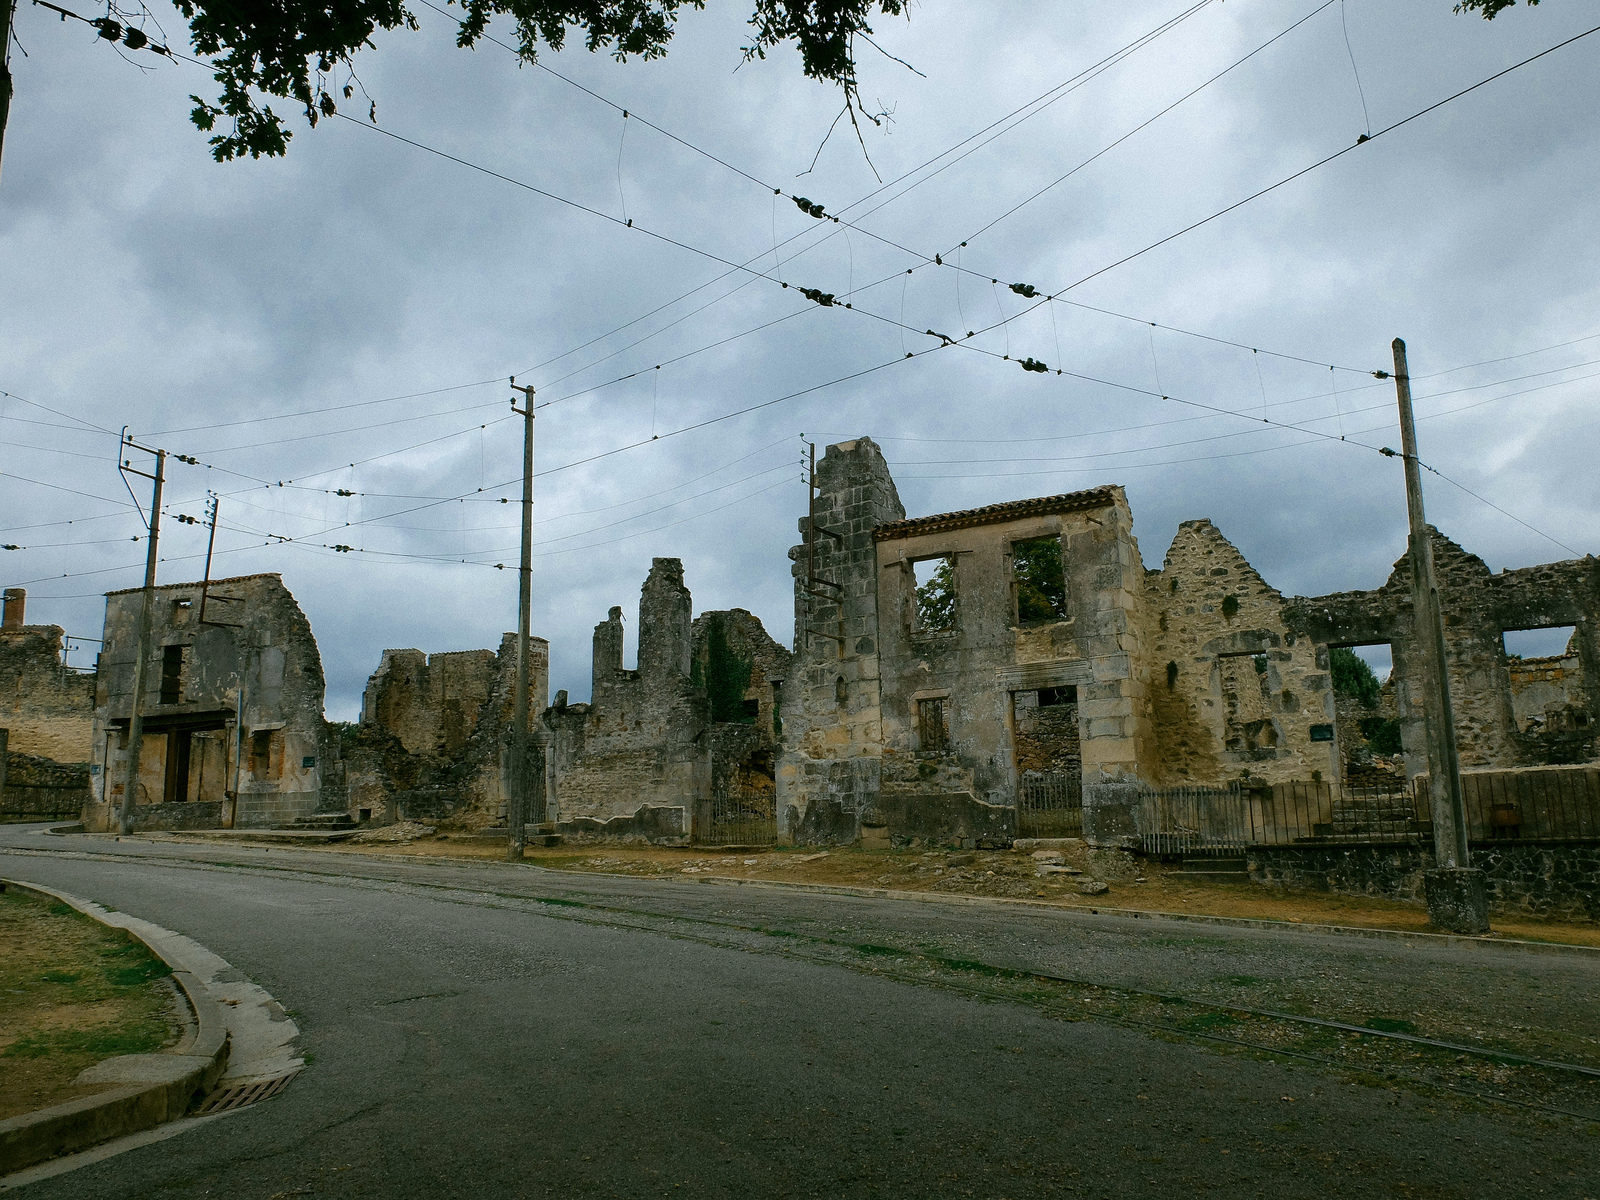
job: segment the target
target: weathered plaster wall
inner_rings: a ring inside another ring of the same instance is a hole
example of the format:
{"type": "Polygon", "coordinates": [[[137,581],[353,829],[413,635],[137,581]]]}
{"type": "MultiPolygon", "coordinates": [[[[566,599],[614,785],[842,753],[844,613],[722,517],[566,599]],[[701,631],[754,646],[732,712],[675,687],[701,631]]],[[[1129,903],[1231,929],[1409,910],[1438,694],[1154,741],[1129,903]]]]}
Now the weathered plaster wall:
{"type": "Polygon", "coordinates": [[[1148,770],[1149,782],[1163,786],[1215,784],[1247,776],[1269,783],[1340,779],[1339,742],[1312,742],[1312,726],[1336,724],[1335,704],[1325,649],[1287,627],[1282,594],[1269,585],[1209,520],[1186,521],[1180,526],[1160,570],[1148,573],[1145,582],[1146,607],[1152,621],[1151,719],[1160,733],[1148,770]]]}
{"type": "MultiPolygon", "coordinates": [[[[322,791],[324,677],[318,648],[306,617],[276,573],[213,580],[202,624],[200,583],[165,585],[156,589],[146,673],[138,807],[173,801],[179,789],[194,803],[219,803],[220,823],[237,827],[271,827],[317,811],[322,791]],[[181,651],[174,695],[162,696],[169,647],[181,651]],[[188,772],[169,769],[183,741],[188,740],[188,772]]],[[[141,591],[133,589],[108,594],[94,718],[93,797],[85,812],[86,825],[104,828],[115,820],[113,806],[123,802],[126,730],[130,713],[141,591]]]]}
{"type": "Polygon", "coordinates": [[[1513,715],[1518,730],[1525,734],[1576,732],[1587,730],[1590,721],[1586,705],[1588,696],[1581,655],[1574,644],[1569,643],[1566,653],[1557,656],[1507,659],[1513,715]]]}

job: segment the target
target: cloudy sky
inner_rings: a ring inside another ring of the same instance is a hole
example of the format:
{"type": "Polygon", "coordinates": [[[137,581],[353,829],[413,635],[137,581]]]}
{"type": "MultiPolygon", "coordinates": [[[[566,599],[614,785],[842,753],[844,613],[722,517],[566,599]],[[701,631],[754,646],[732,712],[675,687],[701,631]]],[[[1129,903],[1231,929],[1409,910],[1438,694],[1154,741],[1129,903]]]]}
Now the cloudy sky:
{"type": "MultiPolygon", "coordinates": [[[[1497,570],[1596,551],[1599,336],[1600,34],[1553,53],[1112,270],[1101,269],[1589,26],[1593,5],[1554,0],[1486,22],[1452,14],[1450,0],[1215,0],[1100,70],[1083,73],[1194,7],[1193,0],[1088,5],[922,0],[875,39],[917,71],[863,48],[863,99],[887,116],[856,145],[833,89],[804,80],[791,53],[741,67],[746,8],[719,0],[684,18],[665,60],[623,64],[571,48],[532,70],[495,45],[456,51],[451,19],[418,4],[421,33],[383,36],[356,64],[383,129],[518,182],[513,183],[339,118],[297,130],[287,159],[217,165],[187,117],[190,93],[215,94],[204,69],[116,49],[39,7],[21,3],[0,201],[0,520],[0,582],[29,587],[30,619],[96,637],[106,590],[139,584],[143,529],[115,468],[118,429],[209,466],[171,465],[160,579],[199,578],[205,530],[174,520],[222,494],[216,575],[280,571],[311,619],[327,666],[329,716],[349,719],[384,647],[492,647],[515,620],[515,563],[520,424],[507,416],[508,375],[539,389],[534,630],[552,641],[553,689],[588,696],[589,630],[616,603],[632,618],[651,556],[681,556],[697,610],[746,606],[787,642],[793,624],[786,553],[805,503],[799,448],[869,434],[883,445],[913,516],[1112,482],[1127,487],[1147,565],[1157,566],[1180,520],[1208,516],[1286,594],[1377,587],[1405,544],[1402,470],[1369,448],[1396,443],[1392,386],[1374,379],[1396,334],[1409,341],[1431,519],[1497,570]],[[1274,37],[1276,41],[1085,166],[1079,166],[1274,37]],[[798,193],[852,223],[817,222],[787,198],[798,193]],[[851,298],[850,311],[803,300],[800,286],[851,298]],[[1008,290],[1012,282],[1061,298],[1039,305],[1008,290]]],[[[183,23],[161,6],[154,15],[178,47],[183,23]]]]}

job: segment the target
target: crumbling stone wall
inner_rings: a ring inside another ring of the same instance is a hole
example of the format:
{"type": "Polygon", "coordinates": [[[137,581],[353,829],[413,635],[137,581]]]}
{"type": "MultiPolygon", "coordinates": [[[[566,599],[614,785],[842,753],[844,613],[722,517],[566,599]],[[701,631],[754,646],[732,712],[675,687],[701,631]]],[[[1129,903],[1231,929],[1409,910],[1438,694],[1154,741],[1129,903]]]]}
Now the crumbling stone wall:
{"type": "Polygon", "coordinates": [[[1507,656],[1513,718],[1519,733],[1536,742],[1541,740],[1556,745],[1574,735],[1570,740],[1582,739],[1590,733],[1590,717],[1586,706],[1587,692],[1581,657],[1575,633],[1562,655],[1526,658],[1507,656]]]}
{"type": "Polygon", "coordinates": [[[57,625],[25,625],[25,592],[20,587],[5,590],[4,620],[0,625],[0,726],[9,729],[10,750],[63,763],[88,763],[90,756],[94,711],[95,681],[93,674],[80,673],[67,665],[64,652],[64,629],[57,625]]]}
{"type": "Polygon", "coordinates": [[[1246,777],[1273,784],[1298,780],[1339,780],[1339,741],[1312,741],[1313,728],[1331,736],[1337,717],[1326,651],[1287,625],[1282,594],[1270,586],[1208,519],[1181,523],[1161,569],[1146,574],[1145,605],[1153,620],[1151,717],[1160,735],[1145,778],[1156,785],[1215,784],[1246,777]]]}
{"type": "Polygon", "coordinates": [[[9,751],[6,756],[6,770],[0,774],[0,818],[41,820],[78,817],[88,796],[89,766],[87,762],[61,763],[46,757],[9,751]]]}
{"type": "MultiPolygon", "coordinates": [[[[322,795],[324,679],[320,655],[308,620],[276,573],[212,580],[203,606],[200,582],[157,587],[145,673],[144,732],[134,819],[136,827],[194,827],[194,821],[227,827],[271,827],[317,811],[322,795]],[[190,804],[215,805],[215,818],[203,818],[208,809],[188,809],[190,804]]],[[[126,742],[141,602],[140,588],[108,593],[94,717],[92,799],[85,809],[86,828],[111,828],[124,795],[126,742]]]]}
{"type": "MultiPolygon", "coordinates": [[[[485,649],[427,655],[416,649],[386,649],[364,692],[361,725],[342,743],[348,793],[344,805],[352,816],[425,820],[459,828],[477,828],[502,819],[511,790],[510,734],[515,702],[516,636],[506,632],[497,652],[485,649]]],[[[548,692],[548,642],[530,636],[530,729],[538,731],[548,692]]],[[[536,778],[543,763],[532,763],[536,778]]]]}
{"type": "Polygon", "coordinates": [[[712,756],[708,732],[712,723],[706,690],[691,679],[694,657],[691,596],[684,584],[681,560],[657,557],[641,590],[637,669],[624,669],[622,609],[615,606],[594,631],[592,695],[589,704],[567,705],[563,692],[544,720],[552,735],[552,806],[559,822],[583,818],[603,822],[615,816],[630,816],[643,807],[684,809],[683,829],[691,830],[695,806],[710,796],[712,756]]]}
{"type": "MultiPolygon", "coordinates": [[[[1600,731],[1600,575],[1600,561],[1593,556],[1492,574],[1482,560],[1430,527],[1444,624],[1447,663],[1461,764],[1463,768],[1584,762],[1596,758],[1596,733],[1600,731]],[[1505,630],[1575,626],[1569,653],[1577,659],[1568,709],[1571,728],[1556,734],[1520,729],[1514,706],[1511,667],[1502,643],[1505,630]]],[[[1325,645],[1391,644],[1397,705],[1408,776],[1427,771],[1420,670],[1410,593],[1409,559],[1403,555],[1381,589],[1288,601],[1284,619],[1295,632],[1325,645]]]]}
{"type": "Polygon", "coordinates": [[[829,446],[815,473],[818,495],[813,513],[798,521],[802,542],[789,551],[795,598],[795,653],[782,698],[784,749],[778,765],[778,835],[785,842],[852,841],[858,834],[861,814],[874,806],[879,787],[879,760],[884,745],[878,640],[878,560],[874,532],[879,525],[904,519],[905,513],[880,447],[866,437],[829,446]]]}

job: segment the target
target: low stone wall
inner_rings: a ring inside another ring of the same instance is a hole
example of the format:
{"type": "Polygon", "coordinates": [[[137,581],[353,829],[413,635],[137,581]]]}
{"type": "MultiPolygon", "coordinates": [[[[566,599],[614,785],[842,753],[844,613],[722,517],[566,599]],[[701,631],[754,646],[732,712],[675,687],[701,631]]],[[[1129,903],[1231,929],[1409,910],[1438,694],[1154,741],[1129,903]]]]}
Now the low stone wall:
{"type": "Polygon", "coordinates": [[[1016,835],[1016,811],[1013,807],[991,805],[978,800],[969,793],[904,794],[883,792],[877,799],[877,818],[886,824],[892,845],[902,846],[917,841],[927,844],[993,848],[1009,847],[1016,835]]]}
{"type": "Polygon", "coordinates": [[[221,828],[223,802],[198,802],[193,802],[135,806],[132,817],[132,829],[137,832],[205,830],[221,828]]]}
{"type": "Polygon", "coordinates": [[[580,817],[558,822],[557,829],[566,842],[577,844],[610,843],[679,846],[686,844],[685,811],[682,807],[645,806],[630,815],[618,816],[603,821],[595,818],[580,817]]]}
{"type": "MultiPolygon", "coordinates": [[[[1492,910],[1505,915],[1514,914],[1600,922],[1600,841],[1503,840],[1471,844],[1472,864],[1486,871],[1492,910]]],[[[1270,886],[1419,902],[1424,898],[1422,873],[1434,867],[1432,847],[1400,843],[1362,843],[1329,845],[1252,846],[1246,854],[1252,881],[1270,886]]]]}
{"type": "Polygon", "coordinates": [[[4,786],[0,790],[0,818],[11,820],[47,820],[78,816],[90,796],[88,763],[59,763],[44,757],[13,751],[7,754],[7,769],[4,775],[4,786]]]}

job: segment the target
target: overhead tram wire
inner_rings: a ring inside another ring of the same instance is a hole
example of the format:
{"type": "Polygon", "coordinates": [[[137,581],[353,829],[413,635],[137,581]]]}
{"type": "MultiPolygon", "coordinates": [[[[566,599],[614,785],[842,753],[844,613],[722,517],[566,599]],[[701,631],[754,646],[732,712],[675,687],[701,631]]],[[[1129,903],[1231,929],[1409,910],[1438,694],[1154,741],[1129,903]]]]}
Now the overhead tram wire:
{"type": "MultiPolygon", "coordinates": [[[[1441,99],[1339,150],[1320,159],[1265,187],[1126,256],[1083,276],[1024,310],[1030,312],[1061,295],[1126,264],[1290,183],[1446,105],[1600,31],[1600,26],[1594,26],[1507,67],[1471,85],[1441,99]]],[[[981,331],[986,332],[999,327],[999,322],[981,331]]]]}
{"type": "MultiPolygon", "coordinates": [[[[1264,42],[1248,53],[1208,79],[1145,121],[1106,146],[1049,186],[1002,215],[983,228],[986,230],[1027,203],[1063,180],[1094,161],[1099,157],[1136,134],[1179,106],[1232,71],[1294,30],[1319,13],[1332,6],[1337,0],[1325,0],[1323,3],[1300,18],[1271,38],[1264,42]]],[[[613,101],[586,87],[540,64],[536,64],[549,73],[568,83],[617,111],[627,113],[631,118],[639,121],[679,144],[701,155],[765,189],[770,188],[774,194],[783,196],[799,204],[808,205],[810,202],[786,192],[757,177],[717,156],[658,126],[642,117],[635,111],[631,109],[627,109],[613,101]]],[[[1062,89],[1071,90],[1073,85],[1079,85],[1093,78],[1111,65],[1115,65],[1135,49],[1140,48],[1156,36],[1167,31],[1196,13],[1205,5],[1201,3],[1194,6],[1174,18],[1169,22],[1125,47],[1076,76],[1044,94],[1045,98],[1055,94],[1055,99],[1061,98],[1062,89]]],[[[930,265],[950,266],[953,265],[942,261],[942,256],[936,255],[931,258],[919,251],[912,249],[863,227],[854,221],[844,220],[843,214],[868,199],[889,187],[895,186],[898,182],[923,169],[922,167],[918,167],[900,177],[900,180],[893,181],[859,201],[855,202],[837,214],[829,214],[834,223],[853,229],[886,245],[911,255],[915,258],[921,259],[923,264],[930,265]]],[[[1140,318],[1132,317],[1126,314],[1114,313],[1101,309],[1092,309],[1110,315],[1119,317],[1123,319],[1137,321],[1159,328],[1167,329],[1174,332],[1240,348],[1246,348],[1261,353],[1267,353],[1275,357],[1279,357],[1295,361],[1305,362],[1320,366],[1337,366],[1337,364],[1325,364],[1296,355],[1286,354],[1269,350],[1263,350],[1258,347],[1248,347],[1243,344],[1226,339],[1203,334],[1173,326],[1169,326],[1156,322],[1147,322],[1140,318]]],[[[584,367],[578,368],[564,376],[559,377],[555,380],[547,381],[544,386],[548,387],[555,383],[567,378],[584,370],[589,369],[601,362],[613,357],[622,352],[656,336],[672,325],[686,318],[679,319],[635,342],[621,351],[617,351],[591,363],[584,367]]],[[[634,372],[603,384],[597,385],[593,390],[634,377],[638,374],[649,369],[648,367],[641,367],[638,372],[634,372]]],[[[932,174],[911,185],[884,203],[888,203],[903,196],[913,188],[933,177],[932,174]]],[[[764,258],[767,251],[763,251],[760,255],[753,257],[736,269],[743,270],[748,268],[749,264],[759,261],[764,258]]],[[[898,271],[895,276],[890,276],[859,289],[854,289],[848,294],[855,295],[890,278],[897,277],[898,271]]],[[[977,277],[989,277],[976,270],[959,266],[955,268],[977,277]]],[[[693,311],[699,312],[732,294],[729,292],[693,311]]],[[[450,19],[455,20],[455,17],[437,6],[430,3],[429,7],[450,19]]],[[[804,254],[832,237],[832,231],[827,236],[819,240],[806,250],[799,252],[804,254]]],[[[984,132],[1010,119],[1008,115],[973,137],[978,138],[984,132]]],[[[489,36],[490,40],[510,51],[516,53],[514,48],[489,36]]],[[[940,168],[940,172],[934,172],[936,175],[967,155],[963,154],[951,162],[940,168]]],[[[969,154],[994,139],[989,137],[967,152],[969,154]]],[[[1362,373],[1369,373],[1365,368],[1349,368],[1341,368],[1342,369],[1362,373]]],[[[785,245],[803,235],[803,230],[801,234],[797,234],[778,245],[785,245]]],[[[1038,101],[1034,101],[1018,110],[1014,110],[1013,115],[1033,106],[1038,101]]],[[[994,136],[997,137],[1015,127],[1014,123],[994,136]]],[[[1043,110],[1039,108],[1021,119],[1025,120],[1043,110]]],[[[884,205],[880,204],[869,211],[868,215],[881,209],[884,205]]],[[[768,325],[757,327],[757,329],[768,327],[779,322],[773,322],[768,325]]],[[[927,161],[931,163],[937,161],[941,155],[927,161]]],[[[547,364],[540,364],[528,370],[537,370],[541,366],[547,364]]],[[[1082,306],[1091,310],[1093,306],[1082,306]]],[[[1047,103],[1055,103],[1054,98],[1047,103]]],[[[779,321],[789,319],[779,317],[779,321]]],[[[958,148],[965,143],[958,143],[958,148]]],[[[546,360],[547,363],[557,360],[546,360]]],[[[796,256],[791,256],[791,261],[796,256]]],[[[926,162],[923,166],[929,165],[926,162]]],[[[726,276],[718,276],[722,278],[726,276]]],[[[736,291],[741,289],[733,289],[736,291]]],[[[746,332],[754,332],[754,330],[746,332]]]]}
{"type": "MultiPolygon", "coordinates": [[[[849,204],[839,211],[841,215],[873,199],[1002,126],[1007,127],[978,144],[984,145],[1014,128],[1059,98],[1058,94],[1092,78],[1102,70],[1121,61],[1178,26],[1208,6],[1213,0],[1201,0],[1152,29],[986,126],[849,204]]],[[[645,314],[558,355],[516,373],[530,374],[653,316],[727,276],[730,272],[725,272],[645,314]]],[[[681,138],[653,125],[659,132],[675,141],[757,183],[765,189],[771,186],[681,138]]],[[[787,245],[813,231],[806,229],[778,243],[773,249],[787,245]]],[[[621,106],[585,88],[600,101],[620,111],[621,106]]],[[[514,53],[515,49],[489,35],[485,35],[493,42],[514,53]]],[[[459,21],[455,16],[430,4],[433,9],[453,21],[459,21]]],[[[758,262],[773,250],[764,250],[752,259],[748,263],[758,262]]],[[[573,82],[546,67],[547,72],[566,82],[573,82]]],[[[780,195],[782,189],[772,189],[780,195]]]]}

